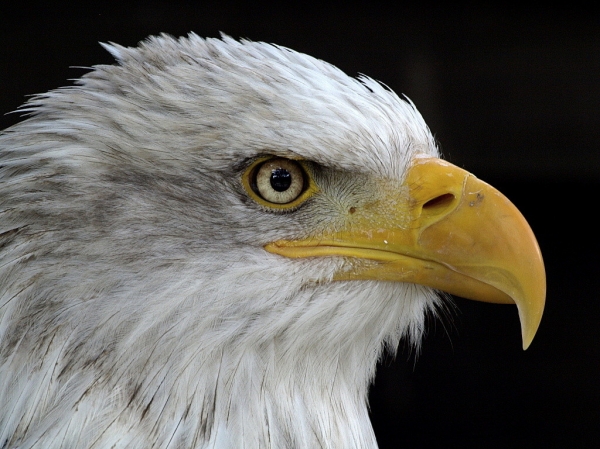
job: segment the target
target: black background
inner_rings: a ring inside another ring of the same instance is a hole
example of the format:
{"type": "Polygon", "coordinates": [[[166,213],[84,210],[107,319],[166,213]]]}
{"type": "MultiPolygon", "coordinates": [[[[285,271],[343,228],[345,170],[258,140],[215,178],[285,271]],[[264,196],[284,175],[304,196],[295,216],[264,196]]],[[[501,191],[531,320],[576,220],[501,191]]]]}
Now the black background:
{"type": "MultiPolygon", "coordinates": [[[[503,192],[519,207],[535,231],[545,258],[548,280],[547,306],[541,327],[530,349],[522,352],[516,308],[456,299],[457,306],[450,319],[432,319],[419,356],[403,345],[395,359],[388,357],[380,365],[370,397],[372,420],[381,448],[462,447],[600,447],[600,361],[598,228],[600,157],[598,145],[600,134],[600,16],[592,10],[553,7],[508,9],[491,6],[387,6],[355,3],[287,5],[225,2],[147,1],[126,3],[82,1],[76,4],[5,2],[0,7],[0,112],[12,112],[25,100],[25,96],[69,84],[67,79],[80,77],[86,71],[71,67],[113,62],[97,41],[113,41],[130,47],[151,34],[165,32],[178,36],[193,31],[204,37],[217,37],[221,31],[232,36],[277,43],[333,63],[352,76],[363,72],[414,100],[435,135],[447,159],[471,171],[503,192]]],[[[1,117],[1,129],[20,119],[15,113],[1,117]]]]}

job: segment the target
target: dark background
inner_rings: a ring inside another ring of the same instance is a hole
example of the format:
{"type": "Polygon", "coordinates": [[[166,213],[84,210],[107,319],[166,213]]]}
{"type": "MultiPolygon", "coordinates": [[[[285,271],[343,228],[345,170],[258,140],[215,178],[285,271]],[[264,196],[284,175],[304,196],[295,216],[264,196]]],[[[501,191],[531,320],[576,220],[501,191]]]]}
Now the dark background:
{"type": "MultiPolygon", "coordinates": [[[[12,2],[13,6],[0,6],[0,112],[14,111],[26,96],[62,86],[86,72],[73,67],[113,62],[97,41],[113,41],[130,47],[151,34],[165,32],[178,36],[193,31],[202,36],[215,37],[222,31],[232,36],[277,43],[331,62],[352,76],[363,72],[414,100],[438,140],[446,158],[502,190],[523,212],[537,236],[545,258],[548,280],[547,308],[539,331],[530,349],[522,352],[516,308],[459,300],[451,319],[431,319],[419,357],[403,345],[396,358],[387,357],[380,366],[370,398],[373,423],[381,448],[600,447],[600,360],[598,227],[600,158],[598,143],[600,135],[600,16],[592,10],[550,7],[512,9],[480,6],[382,6],[353,3],[281,7],[274,4],[146,0],[109,6],[91,1],[68,5],[47,2],[44,6],[12,2]]],[[[18,121],[17,113],[1,117],[1,129],[18,121]]]]}

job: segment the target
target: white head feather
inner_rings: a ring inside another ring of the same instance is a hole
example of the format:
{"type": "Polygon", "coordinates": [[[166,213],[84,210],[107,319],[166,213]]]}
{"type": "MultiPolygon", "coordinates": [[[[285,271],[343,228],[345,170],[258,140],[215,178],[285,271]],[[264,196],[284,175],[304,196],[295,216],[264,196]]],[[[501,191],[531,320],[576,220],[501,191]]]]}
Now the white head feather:
{"type": "Polygon", "coordinates": [[[376,363],[386,343],[394,351],[402,335],[418,344],[426,312],[438,301],[430,289],[409,284],[377,282],[330,282],[333,273],[349,262],[341,258],[294,260],[267,253],[262,246],[277,239],[302,236],[336,224],[335,203],[322,201],[287,214],[272,214],[246,197],[239,176],[249,161],[263,154],[309,159],[335,173],[348,175],[344,194],[360,201],[359,185],[374,177],[402,180],[407,163],[418,153],[438,155],[433,138],[414,106],[367,77],[354,80],[327,63],[278,46],[230,39],[203,39],[193,34],[178,40],[165,36],[149,39],[137,48],[104,45],[118,59],[118,65],[96,67],[73,86],[35,97],[24,108],[32,117],[0,134],[0,448],[284,448],[364,448],[377,446],[367,414],[366,396],[376,363]]]}

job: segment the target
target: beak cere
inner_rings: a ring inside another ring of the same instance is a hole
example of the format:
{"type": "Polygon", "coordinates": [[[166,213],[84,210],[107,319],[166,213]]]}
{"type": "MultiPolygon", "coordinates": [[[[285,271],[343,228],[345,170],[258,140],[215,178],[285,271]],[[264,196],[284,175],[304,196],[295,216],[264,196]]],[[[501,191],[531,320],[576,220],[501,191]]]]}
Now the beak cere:
{"type": "Polygon", "coordinates": [[[300,240],[282,240],[265,245],[267,251],[291,258],[338,256],[357,258],[370,263],[357,263],[352,270],[336,273],[335,280],[378,280],[417,283],[470,299],[488,302],[516,304],[520,317],[524,350],[529,346],[539,326],[545,304],[546,286],[545,272],[541,253],[533,232],[522,215],[508,199],[495,189],[464,170],[437,158],[415,158],[402,185],[392,185],[391,181],[381,180],[378,196],[373,202],[348,214],[345,229],[300,240]]]}

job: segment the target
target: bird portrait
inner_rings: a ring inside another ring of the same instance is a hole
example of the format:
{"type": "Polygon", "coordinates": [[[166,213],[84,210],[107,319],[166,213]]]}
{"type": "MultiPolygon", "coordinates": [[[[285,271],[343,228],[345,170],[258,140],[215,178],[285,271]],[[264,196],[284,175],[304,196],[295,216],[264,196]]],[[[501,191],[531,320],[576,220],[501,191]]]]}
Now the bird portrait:
{"type": "Polygon", "coordinates": [[[117,63],[95,66],[72,85],[32,97],[19,111],[28,117],[0,134],[0,449],[377,448],[368,412],[367,393],[382,353],[395,352],[401,340],[418,349],[427,317],[448,313],[451,294],[475,300],[516,305],[524,349],[530,345],[542,318],[546,286],[544,267],[537,241],[524,217],[504,195],[469,172],[442,159],[437,144],[414,103],[367,76],[352,78],[328,63],[277,45],[230,38],[203,38],[193,34],[178,39],[165,35],[149,38],[136,47],[102,44],[117,63]]]}

